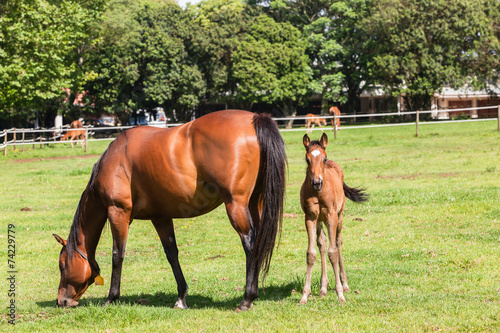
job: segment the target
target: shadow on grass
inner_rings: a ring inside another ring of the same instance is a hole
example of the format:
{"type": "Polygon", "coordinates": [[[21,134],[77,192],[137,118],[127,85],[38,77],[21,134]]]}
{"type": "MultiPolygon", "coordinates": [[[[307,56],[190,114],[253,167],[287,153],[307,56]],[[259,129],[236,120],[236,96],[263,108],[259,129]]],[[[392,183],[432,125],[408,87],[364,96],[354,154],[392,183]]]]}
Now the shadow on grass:
{"type": "MultiPolygon", "coordinates": [[[[173,307],[177,299],[177,294],[171,293],[158,292],[154,294],[144,294],[122,295],[115,304],[133,306],[133,305],[149,307],[173,307]]],[[[189,309],[205,309],[210,308],[224,310],[234,310],[240,303],[243,299],[243,290],[241,295],[234,297],[221,300],[215,300],[211,297],[203,296],[195,294],[188,294],[186,299],[189,309]]],[[[293,281],[287,284],[266,286],[263,293],[261,288],[259,288],[259,297],[256,301],[279,301],[290,297],[292,291],[296,286],[296,282],[293,281]]],[[[87,298],[84,296],[79,302],[78,307],[88,307],[104,305],[105,298],[87,298]]],[[[36,304],[41,307],[55,307],[55,299],[51,301],[40,301],[36,304]]]]}

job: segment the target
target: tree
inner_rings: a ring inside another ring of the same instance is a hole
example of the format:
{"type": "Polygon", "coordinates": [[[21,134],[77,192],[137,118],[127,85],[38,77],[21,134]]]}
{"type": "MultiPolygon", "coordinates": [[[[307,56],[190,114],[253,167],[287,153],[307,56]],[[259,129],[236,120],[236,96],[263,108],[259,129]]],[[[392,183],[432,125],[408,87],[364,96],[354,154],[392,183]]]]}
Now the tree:
{"type": "Polygon", "coordinates": [[[207,86],[205,100],[215,103],[223,103],[234,105],[237,82],[233,74],[233,55],[237,48],[240,41],[244,39],[246,31],[256,15],[242,0],[212,0],[202,2],[195,6],[188,6],[187,10],[193,23],[192,33],[189,39],[189,52],[199,67],[207,86]]]}
{"type": "Polygon", "coordinates": [[[484,88],[491,83],[497,84],[500,65],[498,31],[498,22],[499,2],[494,0],[459,0],[435,1],[413,0],[384,0],[377,2],[373,16],[363,21],[368,35],[377,40],[377,56],[373,59],[372,69],[380,84],[388,88],[395,95],[402,95],[410,110],[429,109],[434,93],[440,91],[444,86],[461,87],[468,85],[477,88],[484,88]]]}
{"type": "Polygon", "coordinates": [[[52,100],[63,96],[63,88],[81,87],[85,79],[85,74],[81,69],[81,61],[82,53],[95,42],[91,32],[91,23],[102,13],[104,6],[104,0],[87,1],[77,0],[20,0],[3,2],[0,6],[0,117],[9,118],[15,121],[33,115],[35,108],[44,113],[46,104],[53,104],[52,100]]]}
{"type": "Polygon", "coordinates": [[[295,115],[297,106],[304,102],[309,92],[311,73],[305,53],[305,44],[301,37],[300,31],[288,23],[279,23],[265,14],[259,16],[250,27],[243,41],[241,41],[234,55],[234,76],[239,81],[236,89],[237,97],[243,103],[252,103],[263,102],[277,105],[284,115],[295,115]]]}
{"type": "Polygon", "coordinates": [[[321,94],[323,110],[327,110],[329,104],[333,103],[345,105],[344,110],[353,114],[359,107],[359,97],[361,92],[373,84],[373,76],[369,66],[374,55],[373,40],[365,32],[362,26],[363,19],[371,15],[372,0],[320,0],[316,1],[304,0],[273,0],[271,1],[252,1],[252,3],[260,3],[266,11],[280,22],[289,22],[302,31],[303,37],[308,41],[307,52],[309,59],[309,65],[313,71],[312,89],[316,93],[321,94]]]}
{"type": "Polygon", "coordinates": [[[185,12],[174,2],[151,1],[137,4],[130,0],[112,1],[102,24],[102,41],[93,51],[87,66],[89,72],[95,71],[95,78],[87,83],[90,101],[96,108],[116,113],[123,123],[127,123],[131,111],[140,109],[152,111],[155,107],[162,107],[172,119],[184,121],[189,120],[205,91],[205,86],[200,72],[188,54],[185,43],[190,31],[190,24],[185,12]]]}

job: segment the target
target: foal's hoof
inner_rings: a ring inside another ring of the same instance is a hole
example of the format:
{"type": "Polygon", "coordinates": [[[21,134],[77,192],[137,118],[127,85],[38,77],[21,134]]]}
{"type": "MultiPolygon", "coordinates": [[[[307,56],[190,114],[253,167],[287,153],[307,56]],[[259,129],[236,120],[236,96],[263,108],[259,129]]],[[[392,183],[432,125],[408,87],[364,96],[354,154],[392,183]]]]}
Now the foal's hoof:
{"type": "Polygon", "coordinates": [[[344,299],[343,293],[338,293],[338,298],[341,303],[342,303],[346,302],[345,297],[344,299]]]}
{"type": "Polygon", "coordinates": [[[308,304],[307,303],[307,299],[303,299],[305,298],[301,299],[299,303],[297,304],[302,305],[308,304]]]}
{"type": "Polygon", "coordinates": [[[326,297],[327,295],[327,290],[321,290],[319,295],[321,296],[319,297],[326,297]]]}

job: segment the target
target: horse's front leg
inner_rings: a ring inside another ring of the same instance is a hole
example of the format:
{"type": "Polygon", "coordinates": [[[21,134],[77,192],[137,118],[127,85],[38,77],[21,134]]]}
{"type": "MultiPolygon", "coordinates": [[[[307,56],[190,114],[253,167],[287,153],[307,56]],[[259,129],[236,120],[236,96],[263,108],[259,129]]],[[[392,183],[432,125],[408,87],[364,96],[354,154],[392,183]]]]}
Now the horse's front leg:
{"type": "Polygon", "coordinates": [[[119,298],[120,294],[121,273],[129,227],[130,221],[130,214],[125,212],[123,209],[116,207],[112,207],[108,209],[108,216],[110,223],[113,239],[112,273],[109,293],[105,305],[113,302],[119,298]]]}
{"type": "Polygon", "coordinates": [[[178,258],[178,250],[175,237],[173,222],[171,218],[164,218],[162,219],[156,219],[152,220],[154,226],[163,245],[164,251],[171,266],[177,283],[178,295],[174,308],[179,309],[187,309],[186,298],[188,291],[188,287],[180,266],[178,258]]]}

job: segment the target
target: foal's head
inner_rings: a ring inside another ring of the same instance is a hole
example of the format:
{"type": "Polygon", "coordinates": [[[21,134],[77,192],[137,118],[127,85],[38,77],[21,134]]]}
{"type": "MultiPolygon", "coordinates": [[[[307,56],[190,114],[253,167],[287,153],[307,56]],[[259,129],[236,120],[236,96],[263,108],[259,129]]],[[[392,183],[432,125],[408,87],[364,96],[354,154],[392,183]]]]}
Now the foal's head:
{"type": "Polygon", "coordinates": [[[310,179],[312,188],[316,191],[320,191],[322,189],[326,162],[327,162],[326,147],[328,143],[328,137],[324,132],[320,140],[321,141],[311,141],[307,134],[304,135],[303,140],[303,144],[306,150],[306,161],[308,165],[307,171],[307,175],[310,179]]]}
{"type": "Polygon", "coordinates": [[[69,256],[67,250],[67,241],[57,235],[53,235],[56,239],[63,247],[60,254],[59,262],[59,266],[61,274],[61,278],[56,303],[57,306],[66,307],[73,307],[78,305],[78,300],[81,296],[92,283],[98,274],[95,270],[92,269],[87,258],[83,258],[80,254],[75,252],[72,256],[69,256]]]}

